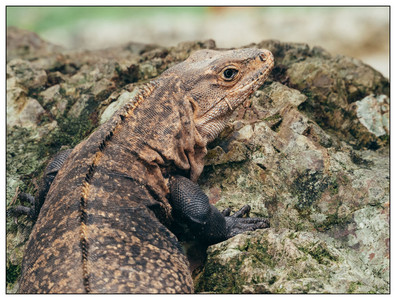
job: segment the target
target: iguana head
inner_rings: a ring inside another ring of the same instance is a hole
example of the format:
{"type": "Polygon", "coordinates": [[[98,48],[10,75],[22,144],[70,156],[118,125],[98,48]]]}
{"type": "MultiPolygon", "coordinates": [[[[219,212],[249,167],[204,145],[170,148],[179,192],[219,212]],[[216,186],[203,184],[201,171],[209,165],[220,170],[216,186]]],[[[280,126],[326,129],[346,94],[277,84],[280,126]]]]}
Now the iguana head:
{"type": "Polygon", "coordinates": [[[272,54],[269,50],[259,49],[247,48],[245,49],[231,50],[225,51],[205,50],[201,50],[194,53],[185,61],[166,71],[177,75],[182,81],[182,87],[185,91],[185,95],[191,103],[194,111],[194,120],[198,131],[207,142],[213,141],[224,128],[229,117],[234,110],[247,99],[250,95],[262,85],[268,76],[274,65],[274,59],[272,54]]]}

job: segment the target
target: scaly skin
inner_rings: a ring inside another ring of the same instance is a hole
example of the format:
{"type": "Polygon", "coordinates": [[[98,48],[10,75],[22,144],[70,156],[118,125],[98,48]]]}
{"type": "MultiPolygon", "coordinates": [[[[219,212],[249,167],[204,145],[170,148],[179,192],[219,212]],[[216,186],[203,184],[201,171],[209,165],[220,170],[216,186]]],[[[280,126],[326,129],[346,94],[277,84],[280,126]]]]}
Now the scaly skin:
{"type": "Polygon", "coordinates": [[[222,131],[231,112],[262,85],[273,66],[273,56],[268,50],[243,49],[226,51],[201,50],[191,55],[189,59],[169,69],[154,81],[146,85],[142,92],[85,140],[73,149],[57,174],[50,188],[26,247],[19,289],[20,293],[186,293],[193,292],[193,284],[186,259],[174,234],[169,230],[175,222],[170,201],[170,178],[178,174],[196,181],[203,169],[203,159],[206,153],[206,145],[222,131]]]}

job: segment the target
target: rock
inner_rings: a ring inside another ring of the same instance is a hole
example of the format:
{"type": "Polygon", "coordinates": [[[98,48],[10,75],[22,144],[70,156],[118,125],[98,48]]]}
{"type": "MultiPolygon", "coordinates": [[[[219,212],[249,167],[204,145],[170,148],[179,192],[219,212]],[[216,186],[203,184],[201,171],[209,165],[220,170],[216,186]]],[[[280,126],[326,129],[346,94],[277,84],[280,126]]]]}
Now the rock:
{"type": "Polygon", "coordinates": [[[389,135],[389,98],[385,95],[379,95],[375,97],[374,95],[370,95],[359,101],[356,101],[356,113],[359,120],[367,129],[371,133],[375,134],[377,137],[385,135],[389,135]]]}
{"type": "Polygon", "coordinates": [[[36,99],[30,98],[21,97],[16,101],[12,101],[13,99],[8,98],[9,100],[7,104],[7,125],[10,126],[33,127],[36,126],[39,119],[41,115],[45,112],[41,105],[36,99]]]}
{"type": "Polygon", "coordinates": [[[47,113],[36,98],[26,97],[26,88],[19,84],[16,79],[11,77],[7,82],[7,121],[8,131],[17,130],[17,128],[27,128],[35,131],[31,131],[33,137],[41,138],[57,127],[57,122],[53,120],[48,122],[45,124],[41,124],[43,120],[47,118],[47,113]]]}
{"type": "Polygon", "coordinates": [[[32,60],[36,58],[62,51],[62,47],[49,43],[40,38],[38,35],[32,32],[14,27],[7,27],[7,62],[15,58],[22,58],[28,60],[32,60]]]}
{"type": "MultiPolygon", "coordinates": [[[[220,210],[230,206],[236,210],[245,203],[252,207],[252,215],[267,217],[271,220],[271,229],[235,237],[238,242],[238,247],[231,240],[209,248],[207,261],[200,272],[196,272],[195,282],[197,291],[227,293],[385,293],[389,291],[389,150],[386,146],[376,151],[364,149],[363,145],[371,146],[368,137],[373,141],[373,134],[358,121],[357,102],[336,104],[356,112],[346,115],[343,121],[359,129],[360,133],[334,132],[333,121],[316,123],[315,110],[307,110],[310,93],[321,93],[332,85],[332,80],[314,73],[321,63],[320,56],[312,70],[300,72],[301,82],[312,81],[303,88],[295,85],[293,89],[277,82],[268,83],[251,98],[250,106],[241,109],[232,116],[234,121],[213,145],[200,184],[210,197],[215,187],[222,187],[215,195],[215,203],[220,210]],[[231,160],[225,160],[225,154],[240,135],[247,138],[238,140],[246,146],[245,159],[236,164],[231,160]],[[296,246],[295,235],[307,237],[311,245],[321,245],[324,256],[310,253],[300,240],[296,246]],[[327,262],[326,253],[337,253],[337,260],[327,262]],[[258,247],[264,247],[264,253],[257,253],[258,247]],[[272,253],[279,255],[279,259],[272,258],[272,253]],[[244,248],[246,244],[250,246],[244,251],[236,251],[244,248]],[[283,248],[276,248],[279,242],[283,248]]],[[[368,105],[363,106],[367,116],[377,120],[387,113],[386,99],[370,96],[370,104],[375,110],[368,109],[368,105]],[[380,104],[384,103],[382,112],[380,104]]],[[[361,85],[361,89],[374,86],[373,82],[365,81],[361,85]]],[[[310,53],[309,49],[296,47],[296,53],[310,53]]],[[[372,81],[379,75],[371,69],[372,81]]],[[[386,145],[386,140],[375,139],[379,144],[386,145]]],[[[325,102],[316,109],[321,110],[329,103],[325,102]]],[[[348,93],[345,89],[339,89],[337,93],[348,93]]],[[[329,66],[330,73],[336,67],[329,66]]],[[[287,63],[294,68],[295,62],[287,63]]],[[[360,62],[356,62],[358,68],[362,67],[360,62]]],[[[323,101],[332,100],[322,96],[323,101]]],[[[325,61],[332,58],[325,56],[325,61]]]]}
{"type": "Polygon", "coordinates": [[[240,162],[246,160],[248,157],[248,150],[244,144],[237,141],[234,141],[230,143],[226,153],[222,148],[218,146],[214,148],[209,150],[205,159],[205,165],[215,165],[227,163],[232,162],[240,162]]]}
{"type": "Polygon", "coordinates": [[[58,84],[56,84],[47,89],[39,94],[42,98],[42,102],[44,106],[45,106],[52,103],[52,102],[56,102],[60,100],[61,96],[60,91],[60,85],[58,84]]]}
{"type": "Polygon", "coordinates": [[[43,107],[48,107],[50,114],[56,118],[61,118],[61,117],[64,113],[66,110],[68,105],[68,101],[62,94],[63,88],[62,90],[61,84],[56,84],[48,88],[39,94],[39,100],[41,97],[41,101],[43,105],[43,107]]]}
{"type": "Polygon", "coordinates": [[[86,108],[89,104],[89,101],[93,99],[87,94],[85,94],[80,97],[79,101],[76,101],[72,106],[68,112],[68,116],[72,118],[78,118],[86,108]]]}
{"type": "Polygon", "coordinates": [[[7,76],[15,78],[17,84],[29,89],[43,89],[47,81],[47,76],[45,70],[37,67],[33,64],[27,61],[19,59],[11,60],[7,65],[7,76]]]}
{"type": "Polygon", "coordinates": [[[107,107],[101,115],[100,124],[102,124],[109,120],[112,115],[119,109],[121,108],[137,94],[139,90],[138,87],[131,92],[125,91],[117,98],[117,101],[113,102],[109,105],[107,107]]]}
{"type": "Polygon", "coordinates": [[[306,44],[298,44],[282,43],[278,41],[263,41],[257,45],[270,50],[275,54],[276,65],[272,75],[276,81],[298,90],[307,96],[307,100],[300,106],[301,110],[309,116],[324,129],[332,131],[342,139],[346,140],[356,148],[367,147],[375,149],[387,143],[386,139],[378,138],[367,130],[368,129],[356,120],[355,102],[371,94],[378,95],[382,94],[389,95],[389,81],[376,70],[356,59],[343,56],[332,56],[324,50],[316,47],[311,49],[306,44]]]}
{"type": "Polygon", "coordinates": [[[358,259],[351,250],[339,251],[337,242],[333,240],[324,241],[318,234],[306,232],[299,232],[283,229],[277,231],[273,229],[264,229],[238,236],[208,248],[208,259],[201,274],[196,280],[196,289],[217,293],[347,293],[387,293],[386,287],[390,278],[380,278],[372,274],[367,274],[365,267],[366,262],[358,259]],[[204,278],[211,278],[211,280],[204,280],[204,278]]]}
{"type": "Polygon", "coordinates": [[[290,85],[302,91],[309,87],[309,96],[304,109],[313,113],[315,120],[319,121],[319,125],[326,126],[345,136],[353,142],[353,138],[357,138],[357,147],[365,147],[369,146],[373,143],[378,144],[382,143],[374,136],[370,135],[366,128],[355,122],[356,116],[352,104],[362,96],[373,93],[378,89],[387,90],[386,82],[382,75],[362,63],[352,59],[335,57],[328,60],[323,61],[318,58],[309,58],[292,66],[287,72],[290,81],[290,85]],[[365,139],[361,138],[364,135],[368,137],[365,139]],[[304,77],[304,81],[300,80],[304,77]]]}
{"type": "MultiPolygon", "coordinates": [[[[358,60],[341,56],[332,56],[321,48],[310,48],[304,44],[265,41],[248,47],[268,48],[274,53],[276,65],[270,79],[241,107],[236,110],[223,133],[209,145],[205,168],[198,183],[220,210],[230,206],[235,211],[245,204],[252,206],[251,215],[270,218],[271,228],[244,234],[209,248],[207,262],[194,272],[197,292],[246,293],[389,293],[389,82],[379,73],[358,60]]],[[[216,49],[214,41],[186,42],[170,48],[132,43],[103,50],[87,51],[67,51],[53,46],[31,33],[8,28],[7,70],[7,208],[18,203],[17,194],[21,192],[36,193],[38,182],[46,164],[52,155],[61,149],[74,147],[134,96],[140,86],[169,67],[188,57],[191,52],[202,48],[216,49]]],[[[7,217],[7,292],[15,292],[24,246],[33,224],[22,216],[17,223],[7,217]]]]}

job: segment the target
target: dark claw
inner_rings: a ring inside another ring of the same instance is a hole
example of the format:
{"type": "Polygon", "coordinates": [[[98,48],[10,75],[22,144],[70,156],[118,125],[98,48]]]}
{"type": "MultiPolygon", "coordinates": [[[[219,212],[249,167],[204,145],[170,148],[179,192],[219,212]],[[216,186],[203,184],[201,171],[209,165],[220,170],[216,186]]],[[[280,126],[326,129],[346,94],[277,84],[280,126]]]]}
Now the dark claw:
{"type": "Polygon", "coordinates": [[[35,207],[35,198],[31,195],[26,193],[22,193],[18,195],[18,197],[21,203],[23,204],[27,203],[33,206],[31,207],[20,205],[13,207],[7,210],[6,215],[10,217],[19,217],[23,215],[27,215],[30,219],[34,219],[36,218],[35,207]]]}
{"type": "Polygon", "coordinates": [[[222,215],[226,217],[229,216],[230,216],[231,210],[231,208],[228,208],[224,209],[221,213],[222,215]]]}
{"type": "Polygon", "coordinates": [[[22,205],[16,206],[11,208],[7,210],[7,216],[14,217],[18,217],[24,215],[28,216],[31,220],[35,221],[39,214],[40,210],[45,198],[56,175],[72,151],[72,149],[68,149],[62,151],[55,155],[47,166],[44,172],[44,176],[41,183],[37,198],[34,198],[32,195],[24,193],[19,193],[18,197],[22,205]],[[26,203],[29,206],[25,206],[26,203]]]}
{"type": "Polygon", "coordinates": [[[6,214],[10,217],[18,217],[24,215],[29,216],[27,217],[33,218],[33,209],[29,207],[19,205],[19,206],[14,207],[7,210],[6,214]]]}
{"type": "Polygon", "coordinates": [[[248,217],[247,216],[249,215],[251,208],[249,205],[245,205],[241,208],[230,217],[238,218],[242,218],[244,216],[248,217]]]}
{"type": "Polygon", "coordinates": [[[20,194],[19,194],[18,198],[20,199],[21,203],[28,203],[32,205],[35,205],[35,198],[31,195],[26,193],[22,193],[20,194]]]}
{"type": "Polygon", "coordinates": [[[240,233],[248,231],[253,231],[258,229],[262,229],[270,227],[269,220],[264,218],[242,218],[243,216],[247,216],[251,209],[249,205],[245,205],[239,210],[230,217],[226,216],[226,225],[228,233],[228,238],[232,237],[240,233]]]}

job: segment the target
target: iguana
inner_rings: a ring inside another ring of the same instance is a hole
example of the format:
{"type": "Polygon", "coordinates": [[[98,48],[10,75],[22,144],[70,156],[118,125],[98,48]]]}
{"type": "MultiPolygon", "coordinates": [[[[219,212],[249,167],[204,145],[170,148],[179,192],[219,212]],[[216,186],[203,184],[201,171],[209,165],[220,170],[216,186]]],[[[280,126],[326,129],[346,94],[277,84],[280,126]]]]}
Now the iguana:
{"type": "MultiPolygon", "coordinates": [[[[231,113],[264,83],[274,65],[273,55],[268,50],[256,49],[241,49],[227,51],[201,50],[193,53],[187,60],[168,69],[160,77],[142,87],[141,92],[75,148],[61,153],[49,165],[46,171],[44,190],[40,195],[46,197],[26,246],[18,293],[193,293],[193,283],[187,260],[173,231],[182,224],[201,242],[208,245],[222,241],[242,232],[270,226],[266,219],[240,217],[250,208],[246,206],[232,216],[218,212],[195,182],[203,170],[207,144],[215,139],[224,128],[231,113]]],[[[39,213],[36,205],[29,214],[39,213]]]]}

